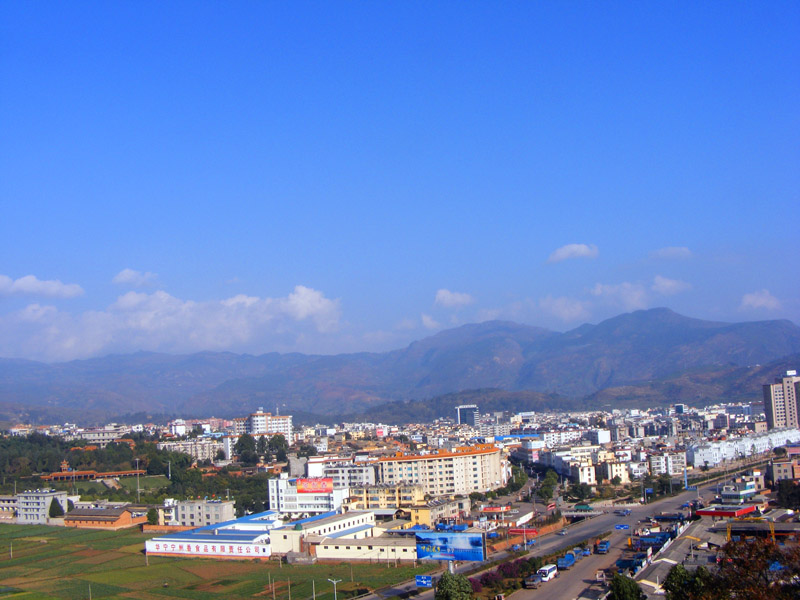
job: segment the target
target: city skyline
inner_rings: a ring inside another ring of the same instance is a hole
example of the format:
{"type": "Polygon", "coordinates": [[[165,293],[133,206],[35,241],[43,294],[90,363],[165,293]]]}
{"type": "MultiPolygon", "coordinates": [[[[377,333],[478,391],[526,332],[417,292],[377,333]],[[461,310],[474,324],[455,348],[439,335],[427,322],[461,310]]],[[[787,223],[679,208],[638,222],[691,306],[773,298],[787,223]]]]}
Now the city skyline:
{"type": "Polygon", "coordinates": [[[800,297],[790,242],[800,210],[798,83],[800,6],[786,2],[754,6],[707,5],[497,6],[478,4],[351,6],[198,5],[35,6],[8,3],[1,6],[0,149],[0,356],[58,361],[142,350],[329,353],[390,350],[459,324],[502,319],[564,331],[628,311],[664,306],[691,317],[726,322],[778,319],[800,322],[800,297]]]}

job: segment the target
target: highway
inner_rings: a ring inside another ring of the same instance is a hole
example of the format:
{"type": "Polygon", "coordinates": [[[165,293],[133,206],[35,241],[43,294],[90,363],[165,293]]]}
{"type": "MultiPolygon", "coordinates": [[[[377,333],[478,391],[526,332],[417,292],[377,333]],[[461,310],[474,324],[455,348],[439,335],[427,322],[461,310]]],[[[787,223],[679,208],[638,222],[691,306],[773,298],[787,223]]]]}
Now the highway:
{"type": "MultiPolygon", "coordinates": [[[[643,518],[661,512],[677,512],[682,504],[701,496],[707,504],[717,491],[717,482],[702,484],[699,491],[684,491],[674,496],[656,500],[644,505],[630,505],[631,513],[627,518],[614,515],[612,508],[607,508],[608,513],[568,526],[566,536],[551,534],[538,538],[535,547],[524,556],[537,556],[570,549],[582,540],[593,538],[606,531],[613,531],[608,539],[612,545],[607,555],[592,554],[579,561],[570,569],[562,572],[558,578],[544,584],[538,589],[532,590],[520,589],[506,596],[507,600],[560,599],[566,600],[579,599],[596,599],[605,594],[605,590],[594,584],[596,571],[612,566],[627,547],[627,539],[643,518]],[[617,524],[629,524],[630,530],[615,530],[617,524]]],[[[368,596],[363,600],[379,600],[416,592],[414,598],[421,600],[432,600],[434,595],[431,589],[417,589],[414,581],[408,581],[379,591],[368,596]]],[[[466,572],[475,566],[470,563],[461,563],[456,568],[456,572],[466,572]]],[[[504,557],[508,553],[498,553],[490,558],[495,561],[504,557]]],[[[496,503],[501,504],[507,499],[499,499],[496,503]]],[[[468,574],[472,578],[478,574],[468,574]]],[[[732,472],[725,476],[734,476],[732,472]]]]}

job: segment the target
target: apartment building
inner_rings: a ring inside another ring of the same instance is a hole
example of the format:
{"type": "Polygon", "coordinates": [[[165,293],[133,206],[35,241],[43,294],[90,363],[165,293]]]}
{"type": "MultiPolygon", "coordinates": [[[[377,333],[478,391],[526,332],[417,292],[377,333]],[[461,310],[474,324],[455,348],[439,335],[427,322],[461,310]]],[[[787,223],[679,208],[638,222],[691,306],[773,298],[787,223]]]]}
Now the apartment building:
{"type": "Polygon", "coordinates": [[[656,476],[663,474],[667,474],[673,476],[681,476],[686,468],[686,453],[681,452],[679,453],[673,453],[653,454],[648,457],[648,464],[651,475],[656,476]]]}
{"type": "Polygon", "coordinates": [[[423,486],[416,484],[400,484],[398,485],[374,485],[351,487],[348,503],[351,508],[361,510],[386,509],[423,505],[425,495],[423,486]]]}
{"type": "Polygon", "coordinates": [[[42,489],[38,490],[27,491],[17,494],[17,524],[45,524],[48,522],[50,509],[52,501],[58,501],[61,506],[64,513],[67,513],[67,492],[50,489],[42,489]]]}
{"type": "Polygon", "coordinates": [[[224,447],[222,441],[208,439],[196,438],[186,440],[163,442],[157,444],[158,449],[188,454],[198,461],[207,460],[215,461],[219,451],[224,451],[224,447]]]}
{"type": "Polygon", "coordinates": [[[176,502],[173,511],[171,525],[176,523],[182,526],[199,527],[216,524],[235,519],[235,512],[234,501],[212,500],[189,500],[176,502]]]}
{"type": "Polygon", "coordinates": [[[413,483],[422,485],[426,494],[437,495],[468,494],[474,492],[485,492],[504,486],[506,478],[500,449],[492,445],[484,444],[471,447],[458,447],[450,451],[441,450],[437,453],[408,455],[399,453],[394,456],[379,458],[379,483],[394,485],[402,483],[413,483]]]}
{"type": "Polygon", "coordinates": [[[330,464],[325,466],[323,472],[323,477],[330,478],[333,480],[333,487],[338,488],[375,485],[377,482],[377,469],[375,464],[370,464],[345,462],[330,464]]]}
{"type": "Polygon", "coordinates": [[[763,386],[764,403],[768,429],[783,428],[796,428],[800,426],[798,419],[798,399],[800,395],[800,378],[795,370],[790,370],[781,378],[776,378],[775,383],[763,386]]]}
{"type": "Polygon", "coordinates": [[[274,415],[264,411],[260,406],[257,411],[243,418],[237,418],[233,420],[234,432],[235,437],[246,433],[255,436],[265,434],[282,434],[287,440],[291,442],[292,430],[292,415],[274,415]]]}
{"type": "Polygon", "coordinates": [[[600,479],[610,481],[619,476],[620,483],[625,484],[630,482],[628,466],[627,462],[606,461],[599,464],[597,468],[600,479]]]}

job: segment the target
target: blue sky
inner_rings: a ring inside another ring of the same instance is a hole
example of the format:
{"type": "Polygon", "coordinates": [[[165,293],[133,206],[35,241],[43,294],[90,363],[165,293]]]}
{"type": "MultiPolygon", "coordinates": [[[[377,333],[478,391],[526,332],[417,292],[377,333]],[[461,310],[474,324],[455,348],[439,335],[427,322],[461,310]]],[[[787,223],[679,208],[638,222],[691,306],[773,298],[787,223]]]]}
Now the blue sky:
{"type": "Polygon", "coordinates": [[[339,352],[394,349],[448,326],[497,318],[564,330],[628,311],[662,305],[697,318],[734,321],[786,318],[800,322],[797,235],[800,201],[800,5],[792,2],[736,3],[441,2],[348,3],[190,2],[4,3],[0,12],[0,356],[56,361],[140,350],[189,352],[197,350],[339,352]]]}

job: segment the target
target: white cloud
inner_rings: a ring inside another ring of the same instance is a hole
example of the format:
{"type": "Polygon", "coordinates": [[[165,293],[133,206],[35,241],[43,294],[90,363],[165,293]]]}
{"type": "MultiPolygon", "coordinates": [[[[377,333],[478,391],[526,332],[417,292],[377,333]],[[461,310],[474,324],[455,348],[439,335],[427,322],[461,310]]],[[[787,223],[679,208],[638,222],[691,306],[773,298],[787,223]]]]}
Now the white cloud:
{"type": "Polygon", "coordinates": [[[776,310],[781,308],[781,302],[767,290],[763,289],[755,292],[744,294],[741,301],[740,309],[755,309],[776,310]]]}
{"type": "Polygon", "coordinates": [[[303,286],[296,286],[288,296],[281,298],[263,298],[241,295],[218,301],[198,302],[177,298],[161,290],[150,293],[131,291],[122,295],[106,310],[85,312],[77,315],[58,310],[54,307],[31,304],[21,310],[0,316],[0,355],[52,360],[67,360],[114,352],[129,352],[140,350],[171,352],[192,352],[204,350],[268,351],[317,351],[316,341],[328,340],[324,335],[338,328],[340,316],[339,301],[327,298],[319,291],[303,286]]]}
{"type": "Polygon", "coordinates": [[[589,291],[592,295],[603,298],[614,304],[621,306],[627,310],[637,310],[647,307],[647,292],[643,285],[636,283],[624,282],[619,284],[604,284],[598,283],[589,291]]]}
{"type": "Polygon", "coordinates": [[[597,258],[599,253],[598,249],[595,245],[579,244],[567,244],[554,251],[548,258],[548,263],[554,263],[576,258],[587,258],[592,259],[597,258]]]}
{"type": "Polygon", "coordinates": [[[588,308],[587,303],[579,300],[566,297],[557,297],[547,296],[539,301],[539,308],[565,322],[573,322],[588,319],[590,315],[588,308]]]}
{"type": "Polygon", "coordinates": [[[694,255],[688,247],[663,247],[651,253],[652,257],[660,259],[674,259],[683,260],[691,258],[694,255]]]}
{"type": "Polygon", "coordinates": [[[422,314],[421,317],[422,323],[425,328],[433,330],[441,328],[441,324],[432,317],[426,314],[422,314]]]}
{"type": "Polygon", "coordinates": [[[446,289],[440,289],[436,292],[435,301],[436,304],[444,307],[451,308],[459,307],[468,305],[474,302],[474,298],[468,293],[453,292],[446,289]]]}
{"type": "Polygon", "coordinates": [[[664,295],[672,295],[686,291],[691,289],[692,287],[690,283],[667,278],[660,275],[656,275],[651,288],[656,293],[664,295]]]}
{"type": "Polygon", "coordinates": [[[58,280],[41,280],[33,275],[24,276],[14,280],[9,277],[4,275],[0,275],[0,296],[20,295],[39,296],[58,298],[72,298],[77,296],[84,295],[84,291],[80,285],[76,284],[65,284],[58,280]]]}
{"type": "Polygon", "coordinates": [[[119,285],[125,285],[135,287],[141,287],[149,285],[153,283],[157,277],[155,273],[138,271],[128,268],[126,268],[121,271],[112,279],[112,283],[119,285]]]}

